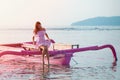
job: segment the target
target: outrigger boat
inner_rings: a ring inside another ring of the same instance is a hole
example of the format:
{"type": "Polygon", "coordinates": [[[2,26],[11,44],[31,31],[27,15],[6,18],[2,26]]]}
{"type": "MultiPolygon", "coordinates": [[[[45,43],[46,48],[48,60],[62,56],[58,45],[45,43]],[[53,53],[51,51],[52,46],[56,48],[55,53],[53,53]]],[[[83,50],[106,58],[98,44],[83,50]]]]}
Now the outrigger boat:
{"type": "MultiPolygon", "coordinates": [[[[53,41],[53,49],[51,49],[49,50],[50,60],[50,64],[58,64],[65,65],[69,65],[71,59],[74,53],[79,52],[87,51],[94,50],[92,51],[96,50],[100,50],[102,49],[109,48],[112,52],[112,56],[113,54],[114,61],[117,61],[117,57],[115,49],[112,45],[109,44],[100,46],[92,46],[79,48],[79,45],[77,44],[72,45],[68,44],[59,44],[58,46],[58,43],[54,43],[53,41]]],[[[0,57],[4,55],[16,55],[20,56],[29,55],[39,55],[43,54],[38,50],[33,48],[35,47],[32,47],[32,42],[26,42],[25,44],[21,43],[7,44],[1,44],[0,47],[0,57]]],[[[42,62],[41,60],[40,62],[42,62]]]]}

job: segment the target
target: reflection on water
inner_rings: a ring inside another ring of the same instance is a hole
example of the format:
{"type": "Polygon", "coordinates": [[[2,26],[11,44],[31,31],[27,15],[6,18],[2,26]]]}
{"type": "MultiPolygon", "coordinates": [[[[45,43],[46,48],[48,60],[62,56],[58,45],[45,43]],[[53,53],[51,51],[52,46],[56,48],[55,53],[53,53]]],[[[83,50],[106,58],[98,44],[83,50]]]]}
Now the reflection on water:
{"type": "Polygon", "coordinates": [[[116,70],[117,62],[115,60],[112,64],[111,69],[116,72],[116,70]]]}
{"type": "MultiPolygon", "coordinates": [[[[50,68],[50,69],[48,72],[47,65],[45,65],[45,71],[43,72],[42,64],[38,62],[27,62],[27,60],[23,60],[22,58],[18,60],[15,59],[5,60],[2,58],[0,60],[0,80],[76,80],[80,79],[81,80],[102,80],[100,79],[105,80],[114,80],[116,79],[116,75],[115,75],[117,63],[115,62],[111,63],[111,66],[98,66],[90,67],[92,66],[84,67],[78,66],[78,64],[76,64],[73,66],[69,67],[58,65],[52,65],[51,63],[50,68]]],[[[4,57],[5,59],[5,56],[4,57]]]]}

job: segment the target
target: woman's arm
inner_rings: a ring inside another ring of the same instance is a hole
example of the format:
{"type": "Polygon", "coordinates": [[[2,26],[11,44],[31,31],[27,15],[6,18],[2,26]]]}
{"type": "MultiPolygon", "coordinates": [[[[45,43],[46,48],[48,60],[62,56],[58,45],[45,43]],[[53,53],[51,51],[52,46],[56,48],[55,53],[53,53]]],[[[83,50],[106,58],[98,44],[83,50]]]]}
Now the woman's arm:
{"type": "Polygon", "coordinates": [[[35,37],[34,36],[32,37],[33,45],[35,45],[35,39],[34,41],[35,37]]]}
{"type": "Polygon", "coordinates": [[[44,34],[46,35],[47,39],[50,39],[47,33],[44,34]]]}
{"type": "MultiPolygon", "coordinates": [[[[47,33],[45,33],[45,36],[48,38],[46,39],[50,39],[47,33]]],[[[46,31],[46,29],[44,28],[42,29],[46,31]]]]}

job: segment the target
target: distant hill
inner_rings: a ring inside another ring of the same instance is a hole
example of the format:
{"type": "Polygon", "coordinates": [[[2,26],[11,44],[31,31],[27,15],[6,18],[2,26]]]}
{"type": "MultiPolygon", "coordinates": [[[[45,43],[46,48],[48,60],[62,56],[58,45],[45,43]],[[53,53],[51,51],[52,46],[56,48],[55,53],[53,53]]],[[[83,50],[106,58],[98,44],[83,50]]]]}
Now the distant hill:
{"type": "Polygon", "coordinates": [[[70,25],[75,26],[120,26],[120,16],[113,16],[111,17],[99,17],[91,18],[81,21],[75,22],[70,25]]]}

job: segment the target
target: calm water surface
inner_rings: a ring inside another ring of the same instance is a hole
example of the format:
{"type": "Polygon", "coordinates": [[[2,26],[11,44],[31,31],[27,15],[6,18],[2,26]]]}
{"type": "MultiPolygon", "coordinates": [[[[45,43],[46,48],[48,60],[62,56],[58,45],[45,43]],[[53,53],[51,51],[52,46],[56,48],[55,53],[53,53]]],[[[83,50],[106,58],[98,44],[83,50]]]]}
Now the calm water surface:
{"type": "MultiPolygon", "coordinates": [[[[88,46],[108,44],[112,44],[115,48],[118,56],[118,60],[117,65],[113,65],[113,57],[111,51],[108,49],[101,50],[97,51],[89,51],[85,52],[75,53],[71,60],[70,65],[70,67],[63,66],[59,65],[50,65],[50,71],[46,70],[43,75],[42,68],[42,64],[33,61],[29,61],[28,63],[27,59],[33,59],[31,58],[37,59],[41,57],[39,56],[32,56],[28,57],[18,56],[9,55],[3,56],[0,58],[0,80],[120,80],[120,75],[119,77],[120,71],[120,64],[119,60],[120,56],[120,30],[49,30],[47,31],[49,35],[49,36],[57,42],[62,43],[68,43],[72,44],[77,43],[82,47],[88,46]]],[[[27,41],[31,41],[32,34],[32,30],[0,30],[0,44],[5,43],[23,42],[27,41]]]]}

